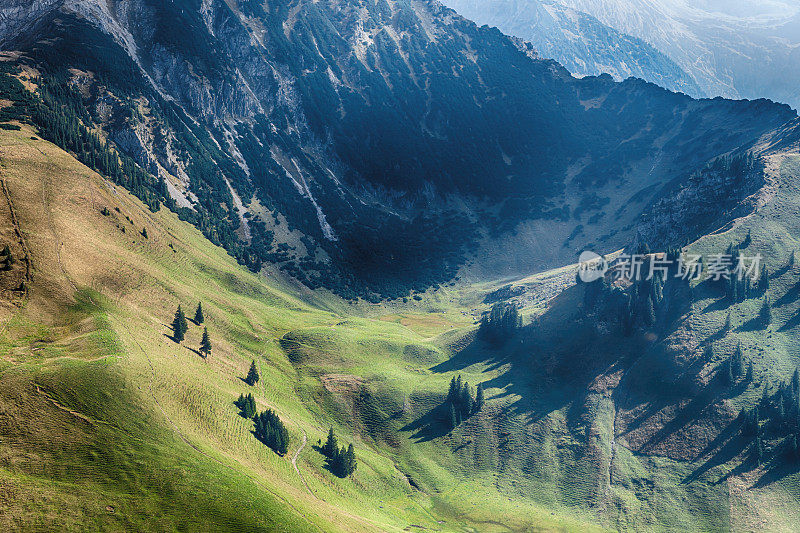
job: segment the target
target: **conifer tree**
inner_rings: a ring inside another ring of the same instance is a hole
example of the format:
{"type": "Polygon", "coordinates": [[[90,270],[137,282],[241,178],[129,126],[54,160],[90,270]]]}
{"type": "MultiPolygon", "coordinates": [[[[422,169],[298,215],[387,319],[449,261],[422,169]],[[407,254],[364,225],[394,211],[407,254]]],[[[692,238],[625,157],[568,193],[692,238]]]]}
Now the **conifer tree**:
{"type": "Polygon", "coordinates": [[[760,465],[762,463],[763,459],[764,452],[762,438],[759,436],[757,436],[753,446],[753,458],[756,463],[760,465]]]}
{"type": "Polygon", "coordinates": [[[791,384],[793,394],[796,398],[800,393],[800,371],[796,368],[793,374],[791,384]]]}
{"type": "Polygon", "coordinates": [[[202,324],[204,321],[204,317],[202,309],[202,303],[200,302],[197,307],[196,310],[194,317],[194,322],[197,324],[202,324]]]}
{"type": "Polygon", "coordinates": [[[765,293],[769,288],[769,274],[766,265],[762,265],[758,283],[758,289],[761,293],[765,293]]]}
{"type": "Polygon", "coordinates": [[[761,308],[759,312],[759,319],[761,323],[764,327],[768,326],[772,320],[771,306],[770,302],[769,297],[765,297],[762,304],[761,308]]]}
{"type": "Polygon", "coordinates": [[[256,367],[254,359],[251,363],[248,373],[245,379],[245,381],[248,385],[253,386],[260,380],[260,376],[256,367]]]}
{"type": "Polygon", "coordinates": [[[728,311],[724,325],[722,330],[723,334],[727,334],[731,329],[732,328],[731,317],[731,313],[729,312],[728,311]]]}
{"type": "Polygon", "coordinates": [[[753,382],[754,376],[754,370],[752,361],[749,361],[748,364],[746,373],[745,380],[747,384],[751,384],[753,382]]]}
{"type": "Polygon", "coordinates": [[[203,335],[201,341],[199,352],[204,356],[202,357],[207,358],[211,353],[212,347],[207,329],[208,328],[204,328],[203,335]]]}
{"type": "Polygon", "coordinates": [[[472,414],[473,410],[473,403],[470,391],[469,383],[465,382],[462,388],[459,404],[461,409],[461,416],[462,420],[472,414]]]}
{"type": "Polygon", "coordinates": [[[188,325],[184,314],[180,305],[179,305],[176,311],[172,324],[173,333],[173,337],[176,342],[182,342],[188,329],[188,325]]]}
{"type": "Polygon", "coordinates": [[[333,428],[330,428],[326,442],[322,449],[322,453],[332,460],[338,453],[338,446],[337,439],[334,432],[333,428]]]}
{"type": "Polygon", "coordinates": [[[481,410],[483,406],[484,402],[484,395],[483,386],[481,382],[477,387],[476,398],[474,404],[474,411],[477,412],[481,410]]]}
{"type": "Polygon", "coordinates": [[[734,369],[733,359],[729,357],[725,363],[725,380],[728,385],[735,383],[734,369]]]}
{"type": "Polygon", "coordinates": [[[355,472],[357,465],[355,454],[354,447],[352,443],[350,443],[344,455],[343,461],[343,470],[345,477],[349,476],[355,472]]]}
{"type": "Polygon", "coordinates": [[[450,429],[454,429],[458,424],[458,420],[457,415],[454,404],[449,403],[449,418],[448,420],[450,429]]]}
{"type": "Polygon", "coordinates": [[[741,346],[741,342],[739,342],[734,352],[732,363],[732,373],[735,378],[739,378],[743,374],[744,370],[743,351],[741,346]]]}

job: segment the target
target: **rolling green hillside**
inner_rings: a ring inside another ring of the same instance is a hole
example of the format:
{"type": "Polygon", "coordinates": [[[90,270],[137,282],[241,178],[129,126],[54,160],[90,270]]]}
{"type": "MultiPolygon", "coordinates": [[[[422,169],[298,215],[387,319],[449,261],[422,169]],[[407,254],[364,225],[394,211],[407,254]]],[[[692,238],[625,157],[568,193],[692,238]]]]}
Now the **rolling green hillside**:
{"type": "MultiPolygon", "coordinates": [[[[242,268],[221,248],[211,245],[197,230],[164,209],[153,213],[126,191],[104,180],[28,128],[0,134],[1,173],[6,197],[0,205],[3,238],[15,259],[10,270],[3,272],[2,369],[0,392],[1,522],[4,529],[84,530],[88,523],[106,529],[184,530],[387,531],[434,529],[492,531],[533,527],[549,530],[585,530],[587,526],[572,512],[554,512],[530,500],[509,499],[490,468],[473,470],[451,453],[468,437],[453,435],[421,443],[397,428],[411,422],[445,393],[451,375],[432,368],[447,361],[451,344],[472,328],[472,317],[463,315],[456,292],[402,309],[356,309],[318,291],[304,301],[286,291],[287,282],[266,280],[242,268]],[[240,393],[253,392],[260,409],[274,408],[290,430],[289,452],[281,458],[255,439],[233,403],[240,393]],[[332,425],[343,443],[354,442],[359,467],[351,479],[333,477],[315,447],[332,425]],[[201,300],[214,349],[207,361],[197,355],[201,328],[190,323],[186,341],[176,345],[168,325],[178,304],[191,310],[201,300]],[[263,378],[255,389],[242,382],[253,359],[263,378]]],[[[477,383],[480,369],[467,374],[477,383]]]]}

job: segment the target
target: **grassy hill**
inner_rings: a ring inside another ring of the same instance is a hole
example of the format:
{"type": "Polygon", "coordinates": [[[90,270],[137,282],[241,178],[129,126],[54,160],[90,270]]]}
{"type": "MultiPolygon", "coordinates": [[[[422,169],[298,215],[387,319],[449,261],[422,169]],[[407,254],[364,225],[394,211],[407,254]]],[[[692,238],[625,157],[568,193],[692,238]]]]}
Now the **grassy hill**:
{"type": "Polygon", "coordinates": [[[251,273],[166,209],[153,213],[122,188],[112,185],[26,127],[0,134],[0,244],[8,244],[14,261],[0,276],[0,527],[6,529],[82,530],[89,523],[108,530],[423,531],[585,531],[597,528],[640,530],[791,530],[796,522],[800,480],[796,464],[781,459],[781,440],[766,439],[766,459],[760,466],[749,463],[750,442],[740,434],[737,412],[758,402],[764,388],[789,379],[800,358],[797,340],[800,266],[786,266],[800,238],[800,158],[782,155],[770,159],[768,185],[758,211],[690,245],[691,252],[720,253],[732,242],[763,255],[770,270],[774,321],[765,329],[752,326],[761,297],[729,305],[718,288],[702,282],[680,294],[684,305],[641,334],[622,337],[588,314],[581,286],[572,286],[573,266],[519,280],[444,287],[407,303],[350,305],[324,291],[301,291],[276,273],[264,277],[251,273]],[[282,458],[258,441],[232,402],[251,391],[261,409],[274,408],[290,430],[289,452],[282,458]],[[524,330],[500,347],[475,339],[475,319],[496,300],[517,300],[524,308],[524,330]],[[486,407],[450,432],[439,412],[450,379],[457,375],[486,389],[486,407]],[[354,442],[359,468],[351,478],[341,480],[329,472],[317,448],[331,426],[343,444],[354,442]],[[202,328],[191,323],[184,343],[174,343],[169,325],[178,303],[190,313],[201,300],[214,349],[207,361],[197,353],[202,328]],[[715,376],[740,340],[756,376],[747,386],[723,387],[715,376]],[[255,388],[242,381],[253,359],[263,378],[255,388]],[[720,333],[730,311],[732,328],[720,333]]]}
{"type": "MultiPolygon", "coordinates": [[[[1,176],[7,196],[0,201],[1,237],[15,259],[11,270],[0,274],[3,290],[0,338],[0,485],[2,492],[0,519],[3,529],[79,530],[92,523],[103,529],[185,530],[392,531],[419,529],[501,531],[533,527],[545,530],[586,530],[585,522],[525,500],[509,499],[497,485],[492,470],[471,471],[451,451],[461,436],[418,444],[396,429],[442,396],[452,375],[430,370],[448,358],[448,342],[472,328],[472,317],[455,303],[456,294],[418,305],[442,307],[431,316],[414,308],[351,310],[337,299],[318,291],[303,301],[283,290],[285,281],[270,281],[249,272],[166,209],[153,213],[123,189],[113,186],[26,127],[0,134],[1,176]],[[253,391],[260,409],[274,408],[287,425],[291,440],[287,456],[278,456],[252,436],[252,423],[239,416],[233,400],[253,391]],[[332,425],[343,443],[355,442],[359,468],[351,479],[338,479],[329,472],[315,447],[332,425]],[[190,311],[201,300],[214,349],[207,361],[196,353],[202,328],[190,323],[187,339],[180,345],[172,341],[169,325],[178,303],[190,311]],[[254,359],[263,378],[255,389],[241,381],[254,359]]],[[[477,383],[480,369],[465,374],[477,383]]]]}

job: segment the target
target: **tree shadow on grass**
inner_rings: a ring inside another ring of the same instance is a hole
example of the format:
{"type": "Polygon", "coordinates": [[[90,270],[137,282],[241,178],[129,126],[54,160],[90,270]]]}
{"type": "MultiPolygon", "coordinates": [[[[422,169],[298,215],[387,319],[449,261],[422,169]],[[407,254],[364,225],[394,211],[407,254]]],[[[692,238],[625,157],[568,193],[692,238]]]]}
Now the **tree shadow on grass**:
{"type": "Polygon", "coordinates": [[[779,329],[780,332],[791,330],[800,325],[800,310],[786,322],[779,329]]]}
{"type": "Polygon", "coordinates": [[[715,439],[711,441],[695,460],[710,454],[715,450],[718,450],[700,466],[682,480],[682,483],[686,484],[695,481],[714,468],[729,462],[741,454],[747,446],[748,442],[746,438],[742,437],[739,433],[741,426],[741,422],[737,420],[733,420],[715,439]]]}
{"type": "Polygon", "coordinates": [[[780,298],[775,301],[773,305],[776,307],[781,307],[788,304],[792,303],[796,301],[800,298],[800,281],[798,281],[780,298]]]}
{"type": "Polygon", "coordinates": [[[400,431],[413,432],[409,437],[418,443],[430,441],[450,433],[451,429],[448,422],[449,412],[447,412],[445,404],[440,404],[435,407],[414,421],[402,427],[400,431]]]}

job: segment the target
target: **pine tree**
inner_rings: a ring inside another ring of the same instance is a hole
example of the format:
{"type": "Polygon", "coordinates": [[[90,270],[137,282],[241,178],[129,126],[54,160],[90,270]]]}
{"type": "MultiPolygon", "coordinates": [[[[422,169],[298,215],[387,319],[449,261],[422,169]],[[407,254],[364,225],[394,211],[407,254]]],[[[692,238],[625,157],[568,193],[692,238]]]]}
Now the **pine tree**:
{"type": "Polygon", "coordinates": [[[476,397],[474,404],[474,411],[476,413],[482,409],[484,402],[484,395],[483,386],[480,382],[477,387],[476,397]]]}
{"type": "Polygon", "coordinates": [[[462,388],[460,399],[459,403],[461,411],[461,416],[462,420],[466,418],[473,413],[473,403],[470,391],[469,383],[465,382],[462,388]]]}
{"type": "Polygon", "coordinates": [[[797,397],[800,392],[800,371],[796,368],[793,374],[791,382],[792,391],[794,396],[797,397]]]}
{"type": "Polygon", "coordinates": [[[357,468],[357,464],[355,454],[354,447],[352,443],[350,443],[344,455],[343,464],[343,469],[345,476],[349,476],[353,474],[357,468]]]}
{"type": "Polygon", "coordinates": [[[330,459],[333,460],[338,453],[338,446],[337,439],[335,435],[334,430],[330,428],[326,442],[322,449],[322,453],[330,459]]]}
{"type": "Polygon", "coordinates": [[[726,368],[725,369],[725,380],[728,385],[735,383],[734,368],[734,364],[732,358],[728,358],[726,362],[724,363],[726,368]]]}
{"type": "Polygon", "coordinates": [[[760,465],[762,463],[763,459],[764,452],[762,439],[759,435],[755,441],[753,447],[753,458],[756,463],[760,465]]]}
{"type": "Polygon", "coordinates": [[[745,380],[747,384],[751,384],[753,382],[754,376],[754,370],[752,361],[749,361],[748,364],[746,373],[745,380]]]}
{"type": "Polygon", "coordinates": [[[735,378],[739,378],[744,372],[743,351],[741,346],[741,342],[739,342],[735,350],[732,361],[732,373],[735,378]]]}
{"type": "Polygon", "coordinates": [[[248,385],[253,386],[260,380],[260,377],[254,361],[253,359],[247,375],[245,381],[248,385]]]}
{"type": "Polygon", "coordinates": [[[198,303],[194,317],[194,322],[199,325],[203,323],[204,321],[204,317],[202,309],[202,303],[198,303]]]}
{"type": "Polygon", "coordinates": [[[172,324],[173,333],[173,337],[175,341],[180,343],[185,339],[185,335],[188,329],[188,325],[184,314],[180,305],[179,305],[176,311],[172,324]]]}
{"type": "Polygon", "coordinates": [[[456,379],[454,375],[451,379],[446,401],[451,404],[455,403],[457,399],[458,391],[456,383],[456,379]]]}
{"type": "Polygon", "coordinates": [[[145,239],[148,239],[148,235],[147,230],[146,228],[143,228],[141,234],[145,239]]]}
{"type": "Polygon", "coordinates": [[[451,430],[456,428],[458,424],[457,414],[453,403],[449,403],[449,418],[448,420],[451,430]]]}
{"type": "Polygon", "coordinates": [[[644,320],[646,325],[651,326],[655,324],[656,318],[654,303],[652,298],[649,294],[645,303],[644,314],[644,320]]]}
{"type": "Polygon", "coordinates": [[[208,328],[204,328],[202,339],[201,338],[200,350],[199,350],[205,359],[211,354],[212,347],[207,329],[208,328]]]}
{"type": "Polygon", "coordinates": [[[766,265],[762,265],[762,267],[759,278],[758,283],[758,289],[761,293],[765,293],[769,288],[769,273],[766,267],[766,265]]]}
{"type": "Polygon", "coordinates": [[[764,327],[768,326],[772,320],[771,306],[770,302],[769,297],[765,297],[762,304],[761,308],[759,312],[759,319],[761,323],[764,327]]]}

